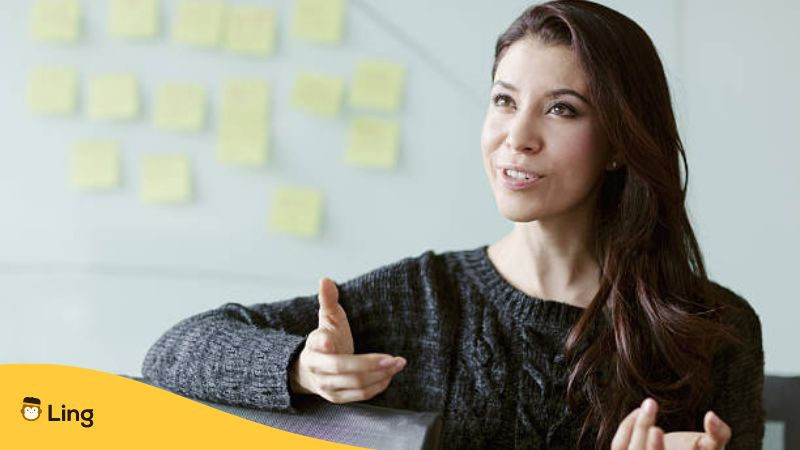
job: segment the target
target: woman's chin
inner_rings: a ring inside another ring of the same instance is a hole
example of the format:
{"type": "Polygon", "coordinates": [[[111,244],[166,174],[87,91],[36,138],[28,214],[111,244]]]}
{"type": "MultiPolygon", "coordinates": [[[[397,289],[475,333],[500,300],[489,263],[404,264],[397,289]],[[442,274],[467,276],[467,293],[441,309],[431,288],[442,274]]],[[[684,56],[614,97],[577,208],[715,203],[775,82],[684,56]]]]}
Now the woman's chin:
{"type": "Polygon", "coordinates": [[[515,222],[531,222],[540,219],[544,211],[541,197],[536,195],[527,195],[523,192],[514,192],[510,191],[505,188],[495,185],[493,188],[494,199],[499,213],[508,220],[515,222]]]}
{"type": "Polygon", "coordinates": [[[515,222],[531,222],[537,220],[540,215],[538,212],[530,208],[522,208],[505,205],[498,205],[499,212],[508,220],[515,222]]]}

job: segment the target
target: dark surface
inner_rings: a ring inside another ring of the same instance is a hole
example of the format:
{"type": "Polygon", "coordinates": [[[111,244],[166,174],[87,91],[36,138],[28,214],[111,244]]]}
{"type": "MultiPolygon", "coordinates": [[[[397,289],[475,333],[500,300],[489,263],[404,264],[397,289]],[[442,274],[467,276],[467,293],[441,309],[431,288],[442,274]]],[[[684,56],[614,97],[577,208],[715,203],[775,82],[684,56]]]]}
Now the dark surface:
{"type": "MultiPolygon", "coordinates": [[[[215,403],[204,401],[199,402],[231,414],[262,424],[294,433],[335,442],[364,447],[382,449],[414,449],[433,450],[441,448],[441,418],[439,414],[417,412],[393,409],[358,403],[340,404],[333,404],[315,396],[299,396],[297,403],[298,414],[277,412],[215,403]]],[[[143,378],[132,378],[138,381],[148,383],[143,378]]]]}

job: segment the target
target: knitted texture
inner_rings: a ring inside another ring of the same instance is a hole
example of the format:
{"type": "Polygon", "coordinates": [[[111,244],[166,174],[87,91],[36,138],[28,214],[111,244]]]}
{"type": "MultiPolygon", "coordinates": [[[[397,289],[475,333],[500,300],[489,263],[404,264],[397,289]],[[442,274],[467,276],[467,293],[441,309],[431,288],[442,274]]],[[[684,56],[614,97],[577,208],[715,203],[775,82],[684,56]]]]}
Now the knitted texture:
{"type": "MultiPolygon", "coordinates": [[[[442,412],[444,422],[444,438],[447,448],[497,448],[542,449],[575,448],[582,418],[579,412],[570,414],[565,406],[567,368],[564,359],[564,340],[584,310],[564,303],[531,297],[510,285],[497,271],[483,246],[472,250],[436,254],[430,250],[415,258],[407,258],[338,285],[340,305],[346,310],[357,353],[381,352],[406,357],[407,367],[396,375],[387,390],[366,403],[401,409],[442,412]]],[[[186,396],[222,403],[292,412],[294,395],[289,389],[288,370],[303,348],[305,336],[317,327],[318,300],[315,294],[277,302],[245,306],[232,303],[186,319],[167,331],[150,349],[143,364],[143,375],[155,384],[186,396]]],[[[763,379],[763,356],[759,319],[750,306],[737,295],[717,285],[724,295],[726,319],[742,344],[721,349],[714,357],[712,409],[734,429],[728,450],[761,448],[763,429],[762,387],[763,379]]]]}

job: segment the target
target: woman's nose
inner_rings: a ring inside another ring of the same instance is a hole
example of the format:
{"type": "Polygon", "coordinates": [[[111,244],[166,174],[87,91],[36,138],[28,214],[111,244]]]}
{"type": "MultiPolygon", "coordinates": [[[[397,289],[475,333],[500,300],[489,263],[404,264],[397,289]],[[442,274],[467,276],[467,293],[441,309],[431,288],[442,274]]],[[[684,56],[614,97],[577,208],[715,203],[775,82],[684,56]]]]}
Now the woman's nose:
{"type": "Polygon", "coordinates": [[[528,118],[518,116],[511,122],[507,133],[505,142],[509,149],[513,151],[526,152],[536,152],[540,150],[542,146],[541,134],[538,129],[538,125],[532,120],[528,118]]]}

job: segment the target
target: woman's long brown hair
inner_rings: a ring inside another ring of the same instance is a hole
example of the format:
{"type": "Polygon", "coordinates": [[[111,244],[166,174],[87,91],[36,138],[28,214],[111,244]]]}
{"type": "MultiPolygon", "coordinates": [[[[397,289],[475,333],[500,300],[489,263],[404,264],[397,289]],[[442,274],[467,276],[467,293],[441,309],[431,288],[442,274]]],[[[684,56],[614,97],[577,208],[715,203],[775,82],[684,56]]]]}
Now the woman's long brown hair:
{"type": "Polygon", "coordinates": [[[660,404],[659,423],[675,429],[695,430],[711,391],[711,358],[716,344],[728,338],[704,266],[702,255],[685,209],[686,183],[681,182],[680,161],[688,180],[685,152],[677,130],[666,77],[656,50],[647,34],[631,19],[607,7],[584,0],[556,0],[529,8],[497,40],[492,77],[507,48],[521,38],[537,38],[546,44],[570,46],[578,58],[589,82],[590,98],[612,150],[622,154],[623,168],[606,174],[600,188],[594,218],[594,251],[602,272],[599,291],[567,337],[566,348],[570,369],[567,398],[570,409],[585,414],[580,442],[594,434],[596,448],[608,448],[620,421],[646,397],[655,398],[660,404]],[[608,322],[598,334],[593,332],[596,322],[608,322]]]}

